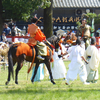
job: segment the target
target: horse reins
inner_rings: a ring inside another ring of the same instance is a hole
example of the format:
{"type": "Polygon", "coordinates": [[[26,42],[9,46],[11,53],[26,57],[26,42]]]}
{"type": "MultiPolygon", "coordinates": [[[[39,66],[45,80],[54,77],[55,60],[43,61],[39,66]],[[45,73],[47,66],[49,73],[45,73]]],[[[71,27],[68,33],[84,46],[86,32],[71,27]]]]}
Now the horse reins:
{"type": "Polygon", "coordinates": [[[55,49],[55,48],[50,42],[46,40],[46,41],[51,47],[55,49]]]}

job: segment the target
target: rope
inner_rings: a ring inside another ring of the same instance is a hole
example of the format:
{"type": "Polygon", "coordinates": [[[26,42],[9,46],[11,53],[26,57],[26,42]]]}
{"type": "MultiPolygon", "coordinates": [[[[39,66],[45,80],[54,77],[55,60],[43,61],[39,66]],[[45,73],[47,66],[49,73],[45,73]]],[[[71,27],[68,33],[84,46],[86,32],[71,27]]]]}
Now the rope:
{"type": "Polygon", "coordinates": [[[34,63],[36,53],[34,48],[33,51],[34,49],[34,56],[30,67],[27,72],[28,73],[31,71],[33,63],[34,63]]]}

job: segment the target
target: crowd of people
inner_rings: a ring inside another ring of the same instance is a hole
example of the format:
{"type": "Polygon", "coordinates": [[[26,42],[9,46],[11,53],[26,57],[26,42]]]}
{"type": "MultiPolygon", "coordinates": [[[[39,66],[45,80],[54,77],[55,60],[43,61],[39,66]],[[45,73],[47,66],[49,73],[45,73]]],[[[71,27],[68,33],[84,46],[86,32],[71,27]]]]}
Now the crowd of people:
{"type": "MultiPolygon", "coordinates": [[[[82,23],[78,28],[77,32],[74,33],[73,31],[67,31],[66,37],[65,38],[61,44],[62,50],[60,47],[58,50],[54,51],[54,56],[53,54],[54,61],[51,65],[52,74],[54,79],[65,79],[66,81],[65,85],[70,85],[71,83],[71,81],[73,81],[78,78],[77,77],[79,74],[80,79],[83,84],[88,85],[91,83],[97,83],[98,77],[98,69],[100,60],[100,56],[97,48],[96,47],[96,38],[94,37],[90,38],[91,32],[90,27],[91,26],[87,25],[86,19],[82,19],[82,23]],[[66,71],[66,68],[64,64],[63,59],[64,59],[66,58],[71,61],[69,65],[68,66],[68,71],[66,71]],[[67,42],[67,46],[68,44],[69,48],[67,47],[66,49],[66,40],[67,42]]],[[[55,31],[54,34],[55,35],[57,35],[55,31]]]]}
{"type": "MultiPolygon", "coordinates": [[[[67,37],[62,38],[62,40],[60,42],[61,45],[58,50],[54,50],[54,54],[53,57],[54,61],[55,62],[51,63],[51,67],[52,75],[54,79],[62,79],[66,80],[66,85],[70,85],[71,82],[69,81],[75,81],[73,80],[77,79],[77,75],[79,75],[80,79],[83,83],[84,84],[90,84],[90,82],[95,83],[97,83],[98,77],[98,70],[100,58],[98,51],[98,49],[94,46],[96,45],[96,41],[95,37],[94,37],[90,39],[90,28],[87,24],[86,26],[86,19],[84,19],[83,18],[82,23],[77,31],[77,33],[72,31],[67,31],[66,36],[67,37]],[[63,61],[63,59],[66,59],[71,61],[69,65],[68,66],[69,68],[67,72],[65,65],[63,61]],[[84,42],[84,46],[83,48],[83,44],[84,42]],[[67,43],[67,48],[66,46],[67,43]]],[[[38,59],[43,60],[45,59],[41,57],[47,55],[47,49],[44,43],[42,42],[46,40],[46,38],[45,36],[40,29],[36,24],[37,24],[38,20],[37,18],[33,18],[32,21],[32,25],[31,23],[28,27],[28,32],[30,37],[28,41],[28,44],[32,46],[34,46],[34,42],[37,47],[39,52],[38,51],[37,57],[38,59]],[[41,40],[40,40],[39,36],[37,40],[36,35],[38,33],[39,33],[41,34],[41,40]],[[41,47],[42,45],[42,49],[41,47]],[[36,31],[37,30],[39,31],[36,31]]],[[[21,30],[17,28],[15,24],[13,25],[12,30],[8,27],[8,23],[7,25],[5,22],[4,27],[1,37],[1,40],[4,44],[5,42],[7,46],[10,47],[12,43],[8,42],[6,38],[7,35],[14,36],[19,36],[18,33],[18,31],[21,32],[21,30]]],[[[40,80],[44,78],[43,74],[43,64],[41,64],[39,68],[37,74],[37,78],[36,76],[35,81],[40,80]],[[41,77],[43,78],[40,78],[41,77]]],[[[33,67],[33,71],[32,76],[33,76],[35,67],[33,67]]],[[[54,35],[58,35],[56,33],[56,31],[54,35]]],[[[3,49],[3,46],[2,47],[3,49]]]]}
{"type": "Polygon", "coordinates": [[[88,49],[84,50],[81,46],[81,42],[80,39],[77,39],[76,41],[76,45],[72,47],[71,48],[70,57],[69,55],[69,60],[71,60],[71,63],[69,65],[69,69],[67,73],[66,80],[67,78],[66,85],[68,85],[70,84],[70,81],[72,81],[76,79],[77,79],[77,75],[79,75],[81,81],[85,84],[89,84],[90,82],[95,83],[97,82],[98,78],[98,70],[100,58],[99,55],[97,48],[95,47],[96,43],[96,42],[95,38],[92,38],[91,41],[91,45],[86,48],[88,49]]]}
{"type": "MultiPolygon", "coordinates": [[[[88,46],[86,50],[83,47],[82,49],[81,43],[82,43],[80,39],[78,37],[77,40],[71,43],[72,46],[68,47],[70,48],[65,48],[67,47],[63,44],[63,40],[62,43],[62,50],[60,47],[58,50],[54,51],[54,56],[53,54],[54,62],[51,63],[51,67],[52,75],[54,79],[62,79],[66,80],[66,85],[70,85],[72,81],[76,80],[78,75],[80,79],[83,84],[88,85],[91,83],[97,83],[99,73],[98,75],[98,69],[100,60],[100,56],[98,52],[98,50],[95,45],[96,45],[96,40],[93,36],[93,38],[91,38],[91,42],[89,46],[88,46]],[[68,66],[68,71],[67,71],[65,66],[67,66],[64,63],[64,58],[65,60],[69,60],[71,61],[69,65],[68,66]]],[[[44,79],[43,78],[38,79],[41,76],[39,76],[41,73],[44,78],[43,68],[43,64],[40,65],[42,65],[42,69],[37,72],[38,77],[37,75],[38,82],[39,81],[44,79]]],[[[34,71],[33,71],[32,75],[33,75],[34,71]]],[[[34,70],[34,66],[33,69],[34,70]]]]}
{"type": "MultiPolygon", "coordinates": [[[[0,36],[0,42],[7,42],[8,41],[9,42],[7,39],[7,37],[6,36],[24,36],[24,34],[22,33],[22,30],[17,27],[16,24],[12,23],[12,27],[10,28],[8,23],[4,23],[3,30],[1,36],[0,36]]],[[[11,41],[10,42],[11,42],[11,41]]]]}

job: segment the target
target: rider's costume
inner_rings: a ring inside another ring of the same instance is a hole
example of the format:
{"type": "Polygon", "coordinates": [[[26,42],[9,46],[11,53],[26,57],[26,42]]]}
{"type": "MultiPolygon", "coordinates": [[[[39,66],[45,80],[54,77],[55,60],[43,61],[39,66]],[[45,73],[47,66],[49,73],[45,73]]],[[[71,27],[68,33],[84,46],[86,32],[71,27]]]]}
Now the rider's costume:
{"type": "Polygon", "coordinates": [[[38,50],[38,55],[45,56],[47,55],[47,46],[41,41],[46,40],[46,37],[45,36],[40,29],[36,24],[32,23],[33,24],[28,25],[28,32],[30,35],[30,39],[29,37],[28,43],[29,45],[34,46],[36,45],[38,50]]]}
{"type": "Polygon", "coordinates": [[[89,44],[90,32],[90,26],[86,24],[85,25],[84,27],[82,24],[78,27],[77,34],[75,35],[80,36],[83,38],[83,39],[86,45],[86,49],[87,47],[90,43],[89,44]]]}

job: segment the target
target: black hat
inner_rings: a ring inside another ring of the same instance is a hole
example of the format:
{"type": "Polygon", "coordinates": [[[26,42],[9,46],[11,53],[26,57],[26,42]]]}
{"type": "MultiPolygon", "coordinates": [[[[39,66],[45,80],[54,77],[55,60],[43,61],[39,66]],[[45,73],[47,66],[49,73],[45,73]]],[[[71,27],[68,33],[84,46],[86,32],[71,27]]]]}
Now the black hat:
{"type": "Polygon", "coordinates": [[[36,17],[36,13],[33,18],[31,20],[32,23],[36,23],[38,20],[37,15],[36,17]]]}
{"type": "Polygon", "coordinates": [[[76,46],[77,44],[80,45],[81,43],[81,42],[80,38],[77,38],[76,42],[76,46]]]}
{"type": "Polygon", "coordinates": [[[32,18],[31,21],[33,23],[35,23],[39,20],[36,18],[32,18]]]}
{"type": "Polygon", "coordinates": [[[91,39],[91,44],[92,44],[96,43],[96,39],[97,38],[93,37],[91,39]]]}

